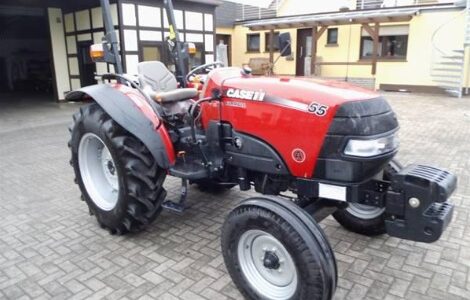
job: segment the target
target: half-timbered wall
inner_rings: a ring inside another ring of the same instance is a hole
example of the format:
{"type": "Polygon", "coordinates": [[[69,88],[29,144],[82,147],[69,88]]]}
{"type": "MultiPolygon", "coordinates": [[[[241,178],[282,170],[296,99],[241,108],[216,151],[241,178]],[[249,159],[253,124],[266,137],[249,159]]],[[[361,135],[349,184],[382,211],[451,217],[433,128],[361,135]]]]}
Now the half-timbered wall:
{"type": "MultiPolygon", "coordinates": [[[[70,85],[72,90],[76,89],[81,87],[80,76],[80,61],[78,55],[78,43],[88,41],[94,43],[100,43],[104,34],[104,28],[102,16],[102,11],[100,7],[90,8],[78,11],[65,13],[63,17],[64,23],[64,28],[66,40],[67,55],[69,74],[70,85]]],[[[112,65],[109,66],[105,63],[96,63],[96,74],[103,74],[112,71],[112,65]]],[[[116,29],[118,29],[118,15],[116,3],[111,5],[112,18],[116,29]]]]}
{"type": "MultiPolygon", "coordinates": [[[[124,0],[110,6],[113,22],[118,33],[118,40],[122,41],[119,45],[125,72],[131,74],[137,74],[137,64],[144,59],[141,46],[152,47],[156,45],[164,50],[164,39],[169,35],[169,28],[165,9],[163,7],[163,1],[139,0],[124,0]]],[[[79,45],[83,42],[100,43],[104,34],[104,28],[101,7],[86,9],[63,13],[63,22],[66,47],[69,85],[71,90],[82,87],[80,72],[83,68],[79,54],[79,45]]],[[[182,2],[176,1],[174,13],[177,27],[180,33],[180,40],[195,43],[201,56],[200,63],[214,62],[215,28],[214,7],[188,2],[182,2]]],[[[101,74],[114,71],[112,66],[105,63],[96,63],[96,73],[101,74]]]]}
{"type": "MultiPolygon", "coordinates": [[[[169,35],[169,28],[165,9],[163,7],[163,1],[159,2],[155,1],[130,1],[122,1],[120,5],[120,23],[121,35],[124,41],[122,45],[123,49],[123,60],[126,72],[132,74],[137,73],[137,66],[138,62],[143,60],[142,45],[158,45],[164,49],[163,43],[169,35]]],[[[183,41],[196,43],[202,55],[202,63],[214,62],[215,31],[214,7],[206,6],[200,4],[176,2],[174,12],[176,25],[180,33],[180,39],[183,41]]]]}

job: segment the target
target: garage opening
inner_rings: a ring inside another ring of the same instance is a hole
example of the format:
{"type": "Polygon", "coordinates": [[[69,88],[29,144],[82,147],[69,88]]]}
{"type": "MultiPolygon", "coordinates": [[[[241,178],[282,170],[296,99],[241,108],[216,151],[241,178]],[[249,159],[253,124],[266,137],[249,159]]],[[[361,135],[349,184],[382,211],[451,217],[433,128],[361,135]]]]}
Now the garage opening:
{"type": "Polygon", "coordinates": [[[54,91],[52,65],[52,58],[49,28],[46,10],[44,8],[4,6],[0,6],[0,101],[54,101],[54,91]]]}

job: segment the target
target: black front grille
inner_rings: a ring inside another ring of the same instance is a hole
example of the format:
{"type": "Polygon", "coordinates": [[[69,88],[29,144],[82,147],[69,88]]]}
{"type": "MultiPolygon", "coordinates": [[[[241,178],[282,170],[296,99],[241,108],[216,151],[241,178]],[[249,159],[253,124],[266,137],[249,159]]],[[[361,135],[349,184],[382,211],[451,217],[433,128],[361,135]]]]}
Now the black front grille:
{"type": "Polygon", "coordinates": [[[398,129],[398,122],[395,115],[387,101],[383,97],[372,99],[345,103],[339,107],[326,135],[323,144],[316,166],[314,173],[314,178],[334,181],[349,182],[361,182],[377,174],[391,159],[397,151],[371,158],[365,158],[349,157],[343,154],[343,152],[348,140],[353,137],[368,137],[373,138],[391,134],[398,129]]]}

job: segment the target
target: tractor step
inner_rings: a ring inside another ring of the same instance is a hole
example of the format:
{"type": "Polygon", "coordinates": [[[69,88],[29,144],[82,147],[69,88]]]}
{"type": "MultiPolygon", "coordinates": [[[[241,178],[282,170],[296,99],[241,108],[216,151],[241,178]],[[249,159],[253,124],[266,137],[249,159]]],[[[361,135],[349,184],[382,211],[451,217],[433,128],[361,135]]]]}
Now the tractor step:
{"type": "Polygon", "coordinates": [[[180,199],[176,201],[166,200],[162,205],[163,208],[169,211],[179,214],[183,214],[183,213],[186,208],[185,202],[187,197],[188,189],[187,187],[188,185],[187,179],[182,179],[180,198],[180,199]]]}
{"type": "Polygon", "coordinates": [[[197,161],[184,161],[180,160],[172,167],[169,170],[170,175],[184,179],[195,180],[207,178],[209,177],[209,170],[201,162],[197,161]]]}
{"type": "Polygon", "coordinates": [[[183,214],[186,208],[187,207],[183,204],[178,203],[171,201],[165,201],[162,205],[162,207],[168,211],[173,212],[179,214],[183,214]]]}

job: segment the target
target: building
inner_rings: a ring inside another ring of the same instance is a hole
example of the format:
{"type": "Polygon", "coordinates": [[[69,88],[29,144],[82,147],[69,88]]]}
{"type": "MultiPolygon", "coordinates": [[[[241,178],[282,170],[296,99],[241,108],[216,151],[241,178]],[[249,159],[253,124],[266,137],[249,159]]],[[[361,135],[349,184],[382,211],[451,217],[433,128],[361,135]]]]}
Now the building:
{"type": "MultiPolygon", "coordinates": [[[[364,85],[375,89],[438,92],[446,91],[458,96],[468,91],[470,84],[470,1],[404,0],[340,0],[322,1],[276,0],[269,9],[275,9],[275,16],[267,17],[257,17],[255,13],[243,18],[238,14],[231,26],[224,24],[217,24],[217,35],[222,34],[230,38],[232,45],[239,45],[231,53],[231,63],[238,66],[248,63],[255,58],[263,58],[273,62],[279,54],[276,38],[279,32],[291,32],[293,53],[291,57],[281,58],[274,67],[274,73],[283,75],[314,76],[344,80],[364,85]],[[269,34],[273,34],[273,51],[269,51],[269,34]]],[[[224,4],[216,10],[223,10],[224,4]]]]}
{"type": "MultiPolygon", "coordinates": [[[[42,93],[54,95],[55,100],[63,100],[67,92],[96,82],[95,75],[113,71],[106,63],[93,63],[89,56],[89,46],[93,43],[100,43],[104,33],[102,14],[99,0],[77,0],[73,1],[53,0],[5,0],[0,3],[0,80],[0,92],[7,92],[12,99],[15,92],[28,93],[42,93]]],[[[136,73],[137,62],[147,60],[169,60],[162,41],[169,35],[168,23],[162,0],[111,0],[112,18],[120,40],[120,48],[125,71],[129,73],[136,73]]],[[[183,41],[194,42],[198,50],[196,57],[199,63],[214,61],[215,23],[214,9],[220,2],[216,0],[174,0],[175,18],[183,41]]]]}

